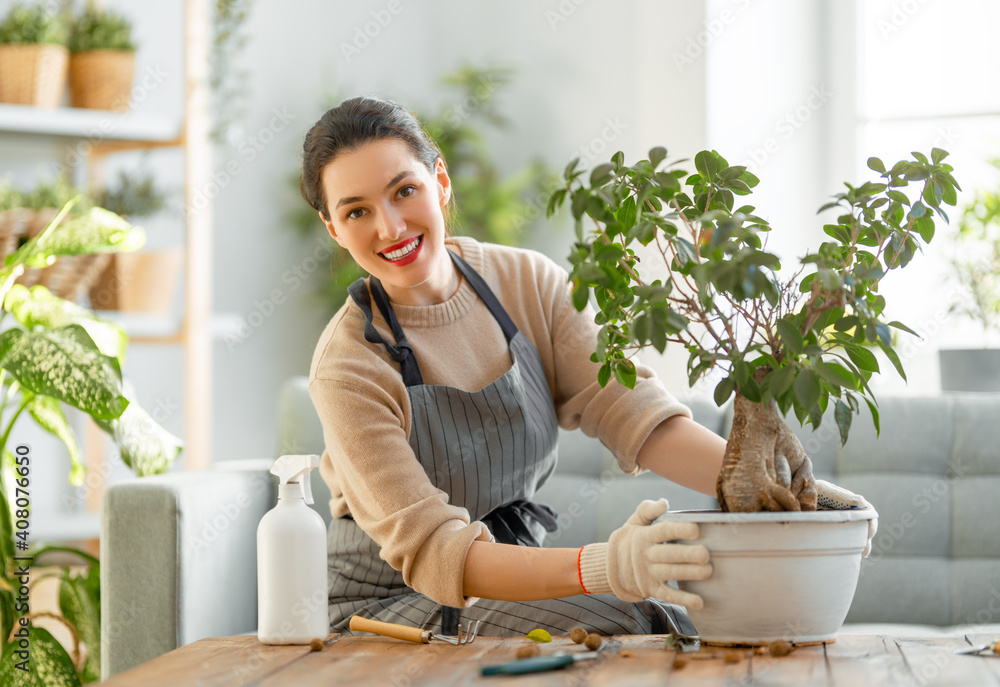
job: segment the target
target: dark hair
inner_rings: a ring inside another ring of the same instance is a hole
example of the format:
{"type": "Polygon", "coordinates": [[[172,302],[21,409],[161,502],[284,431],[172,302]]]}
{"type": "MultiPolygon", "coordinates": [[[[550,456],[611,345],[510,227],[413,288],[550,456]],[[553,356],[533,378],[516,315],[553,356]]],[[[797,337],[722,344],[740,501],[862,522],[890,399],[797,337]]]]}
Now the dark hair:
{"type": "Polygon", "coordinates": [[[406,143],[414,155],[433,175],[436,159],[442,156],[437,144],[428,136],[414,116],[404,108],[393,102],[371,97],[355,97],[326,112],[305,136],[303,147],[303,160],[300,190],[304,199],[326,219],[330,219],[321,175],[326,166],[343,152],[351,152],[370,142],[394,137],[406,143]]]}

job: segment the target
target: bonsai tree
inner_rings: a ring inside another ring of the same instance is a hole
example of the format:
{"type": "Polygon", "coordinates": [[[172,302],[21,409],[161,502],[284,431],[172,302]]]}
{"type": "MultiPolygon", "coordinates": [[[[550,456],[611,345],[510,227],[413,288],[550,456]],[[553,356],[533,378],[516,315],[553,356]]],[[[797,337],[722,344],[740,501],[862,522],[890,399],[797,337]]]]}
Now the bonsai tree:
{"type": "Polygon", "coordinates": [[[693,175],[665,162],[667,150],[656,146],[646,159],[627,167],[621,151],[586,175],[573,160],[564,171],[565,185],[550,196],[549,213],[568,201],[575,221],[577,239],[570,257],[574,305],[582,310],[593,292],[601,327],[593,360],[602,364],[597,378],[603,387],[613,377],[628,388],[634,386],[637,374],[630,356],[647,345],[662,353],[669,342],[686,347],[689,354],[687,369],[691,385],[715,367],[725,374],[713,394],[720,406],[735,394],[733,425],[716,489],[722,511],[815,510],[816,492],[809,459],[781,416],[790,412],[817,428],[832,398],[842,441],[846,441],[853,414],[865,399],[878,430],[878,412],[868,381],[880,368],[872,347],[880,349],[899,373],[906,377],[893,346],[892,327],[912,333],[903,323],[884,320],[885,301],[878,288],[888,272],[906,266],[935,232],[934,214],[946,219],[942,204],[955,205],[957,187],[943,150],[933,149],[930,160],[920,152],[887,168],[879,158],[869,158],[868,165],[881,179],[847,187],[819,211],[836,208],[842,213],[823,230],[831,238],[805,257],[793,272],[782,271],[779,257],[763,247],[771,227],[749,204],[737,205],[736,197],[749,195],[759,180],[742,166],[731,166],[715,150],[697,153],[693,175]],[[658,262],[663,279],[651,279],[646,260],[658,262]]]}
{"type": "Polygon", "coordinates": [[[46,228],[7,257],[0,273],[0,321],[4,324],[0,344],[0,480],[0,685],[28,684],[37,675],[48,685],[73,685],[100,679],[99,567],[95,558],[74,551],[92,564],[86,574],[71,576],[67,568],[61,574],[60,597],[61,621],[68,625],[74,637],[74,659],[46,630],[28,624],[31,658],[28,673],[17,668],[11,634],[25,610],[18,598],[23,580],[19,576],[15,556],[35,557],[59,547],[28,548],[30,529],[26,528],[32,481],[45,472],[36,463],[49,457],[35,454],[29,458],[10,438],[21,417],[29,416],[42,428],[66,444],[71,463],[70,482],[80,486],[85,475],[76,440],[62,408],[64,403],[88,414],[117,444],[123,461],[139,476],[165,472],[181,452],[181,442],[162,428],[124,391],[121,367],[127,341],[125,333],[115,325],[101,321],[88,310],[57,297],[42,285],[27,288],[15,282],[27,266],[37,267],[49,264],[55,256],[134,250],[144,242],[143,231],[103,208],[92,208],[63,222],[73,203],[67,204],[46,228]],[[80,658],[79,640],[87,646],[86,658],[80,658]]]}
{"type": "MultiPolygon", "coordinates": [[[[961,283],[969,286],[971,296],[952,304],[951,311],[960,313],[981,325],[985,333],[994,332],[1000,333],[1000,190],[979,190],[972,201],[964,210],[958,224],[956,247],[958,251],[951,263],[961,283]]],[[[993,161],[993,165],[1000,171],[1000,159],[993,161]]]]}

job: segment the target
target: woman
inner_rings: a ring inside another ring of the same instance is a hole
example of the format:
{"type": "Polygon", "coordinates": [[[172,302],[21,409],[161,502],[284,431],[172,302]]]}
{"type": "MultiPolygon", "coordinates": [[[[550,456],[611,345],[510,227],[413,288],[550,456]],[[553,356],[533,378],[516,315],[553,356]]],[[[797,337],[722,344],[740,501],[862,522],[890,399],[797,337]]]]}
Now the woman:
{"type": "Polygon", "coordinates": [[[333,520],[329,532],[331,625],[340,632],[354,613],[454,635],[458,618],[480,621],[483,635],[524,634],[537,626],[562,635],[579,625],[607,635],[694,631],[681,605],[700,608],[701,598],[666,585],[668,580],[702,580],[712,573],[704,545],[662,542],[698,539],[697,524],[652,522],[667,509],[666,501],[646,501],[608,541],[577,549],[539,548],[545,531],[554,531],[554,512],[530,499],[555,468],[557,427],[580,428],[609,447],[627,474],[650,470],[675,482],[713,496],[726,441],[691,420],[689,410],[667,392],[649,369],[639,366],[635,389],[597,385],[597,365],[589,360],[598,334],[591,310],[574,310],[563,270],[538,253],[446,237],[445,220],[452,200],[450,179],[439,150],[409,113],[390,101],[356,97],[327,112],[305,136],[301,190],[334,238],[371,277],[352,284],[349,300],[328,325],[318,343],[310,371],[310,393],[324,426],[326,444],[320,472],[331,488],[333,520]]]}

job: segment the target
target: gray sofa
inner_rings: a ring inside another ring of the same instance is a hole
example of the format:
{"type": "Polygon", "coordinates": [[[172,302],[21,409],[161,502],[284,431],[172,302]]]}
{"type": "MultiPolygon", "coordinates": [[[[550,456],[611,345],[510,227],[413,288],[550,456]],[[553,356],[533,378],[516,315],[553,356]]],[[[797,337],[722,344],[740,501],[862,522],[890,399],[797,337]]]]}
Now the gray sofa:
{"type": "MultiPolygon", "coordinates": [[[[865,561],[845,632],[885,632],[909,634],[956,633],[967,624],[995,624],[987,631],[1000,631],[1000,395],[972,394],[922,398],[887,398],[880,401],[882,432],[877,440],[868,415],[856,419],[848,444],[841,448],[832,417],[816,432],[795,427],[820,476],[866,496],[880,511],[880,526],[871,557],[865,561]],[[907,623],[907,627],[872,625],[907,623]]],[[[274,456],[248,461],[220,461],[208,472],[170,474],[133,480],[110,487],[105,495],[102,520],[102,677],[107,677],[202,637],[249,633],[256,628],[255,532],[260,518],[276,501],[276,486],[268,470],[274,456]]],[[[674,509],[713,508],[715,500],[648,474],[633,478],[621,474],[607,449],[576,431],[561,436],[559,469],[536,496],[559,513],[559,530],[550,536],[546,545],[572,547],[603,540],[628,517],[641,499],[667,497],[674,509]]],[[[285,453],[322,452],[322,431],[307,393],[305,378],[293,378],[283,388],[279,404],[279,445],[285,453]]],[[[730,412],[705,401],[690,400],[695,419],[724,436],[729,430],[730,412]]],[[[320,478],[313,481],[317,509],[328,522],[328,491],[320,478]]]]}

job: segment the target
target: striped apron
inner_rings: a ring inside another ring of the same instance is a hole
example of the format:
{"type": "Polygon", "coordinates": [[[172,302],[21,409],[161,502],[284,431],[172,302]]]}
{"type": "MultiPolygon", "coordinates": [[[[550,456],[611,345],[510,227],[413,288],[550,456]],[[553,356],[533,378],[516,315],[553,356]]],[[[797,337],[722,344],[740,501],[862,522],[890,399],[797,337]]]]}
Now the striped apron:
{"type": "MultiPolygon", "coordinates": [[[[453,262],[495,318],[509,344],[512,366],[505,374],[479,391],[470,392],[447,386],[423,384],[417,361],[378,279],[369,277],[371,295],[363,279],[353,283],[348,292],[366,316],[365,339],[383,346],[400,366],[413,414],[409,444],[433,485],[448,494],[450,503],[468,509],[472,521],[483,521],[498,542],[540,547],[546,531],[555,530],[555,512],[530,500],[556,466],[558,427],[552,398],[537,349],[518,329],[487,284],[462,258],[449,251],[453,262]],[[373,325],[372,299],[393,333],[394,343],[387,341],[373,325]]],[[[406,586],[402,575],[379,556],[379,545],[348,516],[332,520],[328,535],[329,612],[332,631],[346,632],[352,614],[418,627],[440,634],[456,634],[459,611],[436,602],[406,586]]],[[[520,635],[539,627],[553,634],[566,634],[577,626],[606,635],[666,633],[674,626],[689,634],[695,631],[683,608],[652,600],[636,603],[623,602],[613,595],[580,595],[566,598],[521,602],[482,599],[461,611],[462,621],[479,620],[482,635],[520,635]]]]}

